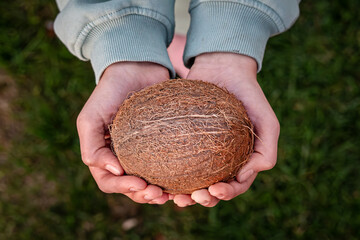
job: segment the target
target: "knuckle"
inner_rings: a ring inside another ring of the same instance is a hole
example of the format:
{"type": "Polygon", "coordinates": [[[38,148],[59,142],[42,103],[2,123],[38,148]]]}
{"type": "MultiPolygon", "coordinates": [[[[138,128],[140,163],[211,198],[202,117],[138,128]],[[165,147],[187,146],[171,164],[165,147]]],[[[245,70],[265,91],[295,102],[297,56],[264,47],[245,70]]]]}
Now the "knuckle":
{"type": "Polygon", "coordinates": [[[88,166],[92,166],[94,165],[94,161],[93,156],[92,158],[89,154],[85,153],[82,153],[82,160],[84,164],[88,166]]]}
{"type": "Polygon", "coordinates": [[[107,188],[104,186],[100,184],[98,184],[98,187],[100,190],[101,191],[104,193],[112,193],[112,191],[111,191],[107,188]]]}
{"type": "Polygon", "coordinates": [[[83,125],[87,123],[87,119],[81,111],[76,120],[76,122],[77,128],[80,129],[83,125]]]}
{"type": "Polygon", "coordinates": [[[280,127],[280,123],[276,118],[276,121],[274,123],[274,128],[279,134],[280,130],[281,126],[280,127]]]}
{"type": "Polygon", "coordinates": [[[278,136],[280,132],[280,123],[276,117],[272,120],[271,119],[272,127],[272,128],[275,134],[276,133],[278,136]]]}
{"type": "Polygon", "coordinates": [[[275,167],[276,163],[276,160],[270,160],[266,161],[263,165],[264,170],[269,170],[275,167]]]}
{"type": "Polygon", "coordinates": [[[79,127],[81,124],[84,118],[83,117],[81,112],[77,117],[76,122],[77,127],[79,127]]]}

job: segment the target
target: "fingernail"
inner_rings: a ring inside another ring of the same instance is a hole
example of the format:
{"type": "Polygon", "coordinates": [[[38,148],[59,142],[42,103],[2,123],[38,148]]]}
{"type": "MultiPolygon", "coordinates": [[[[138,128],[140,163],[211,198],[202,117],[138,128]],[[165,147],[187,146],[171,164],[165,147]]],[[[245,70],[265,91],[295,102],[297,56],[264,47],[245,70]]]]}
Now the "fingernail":
{"type": "Polygon", "coordinates": [[[207,200],[205,201],[204,201],[200,204],[204,205],[208,205],[209,203],[209,201],[207,200]]]}
{"type": "Polygon", "coordinates": [[[144,199],[147,200],[152,200],[152,198],[147,195],[144,195],[144,199]]]}
{"type": "Polygon", "coordinates": [[[161,203],[157,200],[152,200],[147,203],[151,204],[157,204],[161,203]]]}
{"type": "Polygon", "coordinates": [[[121,174],[120,170],[119,170],[115,167],[111,165],[107,164],[109,165],[104,166],[106,167],[104,168],[113,174],[119,176],[121,174]]]}
{"type": "Polygon", "coordinates": [[[220,194],[218,195],[217,196],[218,199],[223,199],[224,197],[224,195],[222,194],[220,194]]]}
{"type": "Polygon", "coordinates": [[[134,188],[136,187],[133,187],[129,188],[130,192],[137,192],[142,190],[143,189],[134,188]]]}
{"type": "Polygon", "coordinates": [[[247,171],[240,176],[239,183],[242,183],[245,182],[252,174],[253,176],[254,170],[251,169],[247,171]]]}

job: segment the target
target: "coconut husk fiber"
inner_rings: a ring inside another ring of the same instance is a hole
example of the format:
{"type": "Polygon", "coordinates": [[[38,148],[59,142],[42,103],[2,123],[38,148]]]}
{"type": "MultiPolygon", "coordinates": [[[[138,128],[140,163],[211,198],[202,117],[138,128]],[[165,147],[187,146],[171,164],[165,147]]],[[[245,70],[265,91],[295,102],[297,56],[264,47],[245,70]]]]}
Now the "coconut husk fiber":
{"type": "Polygon", "coordinates": [[[149,183],[159,186],[167,193],[178,194],[190,194],[196,190],[205,188],[219,181],[230,181],[249,158],[253,151],[254,139],[253,126],[242,103],[226,90],[213,84],[197,80],[175,79],[151,86],[133,94],[121,104],[110,128],[110,132],[114,151],[126,173],[140,177],[149,183]]]}

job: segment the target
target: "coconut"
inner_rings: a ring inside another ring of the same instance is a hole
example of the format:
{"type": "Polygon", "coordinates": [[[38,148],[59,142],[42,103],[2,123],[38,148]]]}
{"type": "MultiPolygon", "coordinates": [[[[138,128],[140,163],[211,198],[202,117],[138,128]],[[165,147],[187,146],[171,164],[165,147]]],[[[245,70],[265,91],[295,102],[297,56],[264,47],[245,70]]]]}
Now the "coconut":
{"type": "Polygon", "coordinates": [[[113,149],[127,175],[134,175],[144,179],[147,183],[159,186],[165,192],[173,194],[189,194],[198,189],[206,188],[215,183],[222,181],[226,182],[232,180],[236,175],[241,167],[246,163],[253,151],[254,139],[253,126],[242,103],[226,90],[211,83],[198,80],[174,79],[151,86],[132,94],[120,107],[110,127],[110,132],[113,149]]]}

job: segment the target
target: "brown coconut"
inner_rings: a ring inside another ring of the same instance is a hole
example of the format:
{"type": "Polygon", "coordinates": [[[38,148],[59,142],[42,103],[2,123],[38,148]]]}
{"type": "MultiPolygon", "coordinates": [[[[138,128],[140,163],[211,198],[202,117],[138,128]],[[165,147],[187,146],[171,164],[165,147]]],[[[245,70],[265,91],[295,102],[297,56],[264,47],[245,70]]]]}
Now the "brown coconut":
{"type": "Polygon", "coordinates": [[[126,174],[141,177],[149,183],[159,186],[167,193],[178,194],[190,194],[196,190],[205,188],[219,181],[230,181],[249,158],[253,150],[254,139],[253,126],[242,103],[226,90],[210,83],[196,80],[177,79],[163,82],[146,88],[133,94],[130,98],[126,99],[120,107],[110,127],[113,149],[126,173],[126,174]]]}

